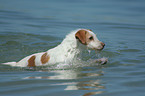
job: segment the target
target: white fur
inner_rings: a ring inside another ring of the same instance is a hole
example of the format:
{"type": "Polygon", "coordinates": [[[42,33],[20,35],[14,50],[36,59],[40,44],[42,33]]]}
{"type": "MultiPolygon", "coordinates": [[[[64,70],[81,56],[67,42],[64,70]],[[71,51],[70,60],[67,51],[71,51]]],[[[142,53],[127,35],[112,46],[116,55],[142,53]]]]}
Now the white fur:
{"type": "Polygon", "coordinates": [[[102,47],[101,44],[101,43],[93,32],[89,30],[85,29],[83,29],[84,30],[88,31],[93,37],[95,39],[88,44],[89,45],[84,45],[80,43],[80,41],[75,38],[75,34],[80,30],[82,30],[82,29],[76,29],[78,30],[73,31],[69,34],[66,37],[62,42],[62,43],[54,48],[51,49],[47,51],[47,53],[50,57],[50,59],[46,64],[42,64],[41,61],[41,57],[45,52],[38,53],[34,54],[31,55],[26,57],[18,62],[14,62],[2,63],[5,64],[13,66],[26,67],[27,67],[28,63],[28,61],[31,57],[35,55],[36,56],[35,61],[35,65],[37,66],[41,66],[53,64],[62,63],[69,63],[73,61],[77,56],[78,54],[84,50],[88,49],[86,48],[93,49],[100,49],[102,47]]]}

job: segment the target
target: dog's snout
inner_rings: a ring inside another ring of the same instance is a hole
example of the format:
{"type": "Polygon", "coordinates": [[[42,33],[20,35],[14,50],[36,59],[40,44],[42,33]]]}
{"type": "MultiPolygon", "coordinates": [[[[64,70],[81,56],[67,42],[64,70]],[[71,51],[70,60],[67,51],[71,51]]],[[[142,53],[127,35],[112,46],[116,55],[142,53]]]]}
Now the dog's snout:
{"type": "Polygon", "coordinates": [[[101,44],[104,48],[105,44],[102,42],[101,43],[101,44]]]}

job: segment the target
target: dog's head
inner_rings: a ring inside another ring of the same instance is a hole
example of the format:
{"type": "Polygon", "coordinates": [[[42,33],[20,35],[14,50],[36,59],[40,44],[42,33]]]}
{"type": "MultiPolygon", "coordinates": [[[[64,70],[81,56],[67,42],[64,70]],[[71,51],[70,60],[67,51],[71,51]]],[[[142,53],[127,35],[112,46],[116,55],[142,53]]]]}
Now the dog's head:
{"type": "Polygon", "coordinates": [[[89,49],[98,50],[102,50],[104,48],[105,44],[103,42],[99,41],[95,34],[90,30],[88,29],[81,29],[77,31],[75,35],[76,39],[78,39],[78,41],[84,45],[86,45],[89,49]]]}

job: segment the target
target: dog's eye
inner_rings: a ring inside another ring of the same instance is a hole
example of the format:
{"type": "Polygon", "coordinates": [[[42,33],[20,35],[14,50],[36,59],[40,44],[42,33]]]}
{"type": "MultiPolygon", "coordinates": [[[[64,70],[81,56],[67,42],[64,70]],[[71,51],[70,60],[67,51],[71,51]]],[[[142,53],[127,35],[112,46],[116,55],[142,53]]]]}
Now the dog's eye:
{"type": "Polygon", "coordinates": [[[93,36],[92,36],[88,39],[93,40],[93,36]]]}

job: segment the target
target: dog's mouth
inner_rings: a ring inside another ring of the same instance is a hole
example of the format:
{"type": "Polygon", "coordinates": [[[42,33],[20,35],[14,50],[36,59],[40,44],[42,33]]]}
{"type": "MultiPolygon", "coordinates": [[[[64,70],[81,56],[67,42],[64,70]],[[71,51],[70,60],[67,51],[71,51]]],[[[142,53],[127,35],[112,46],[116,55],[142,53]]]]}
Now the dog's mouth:
{"type": "Polygon", "coordinates": [[[100,48],[89,48],[87,49],[98,51],[100,51],[104,49],[104,47],[100,48]]]}
{"type": "Polygon", "coordinates": [[[93,48],[93,50],[100,51],[104,49],[104,47],[100,48],[93,48]]]}
{"type": "Polygon", "coordinates": [[[104,49],[104,46],[103,46],[100,48],[96,50],[100,50],[100,51],[104,49]]]}
{"type": "Polygon", "coordinates": [[[101,43],[101,47],[96,49],[97,50],[99,50],[100,51],[104,49],[105,45],[102,41],[101,43]]]}
{"type": "Polygon", "coordinates": [[[103,45],[98,48],[93,48],[93,50],[95,50],[100,51],[104,49],[105,45],[106,44],[103,45]]]}

